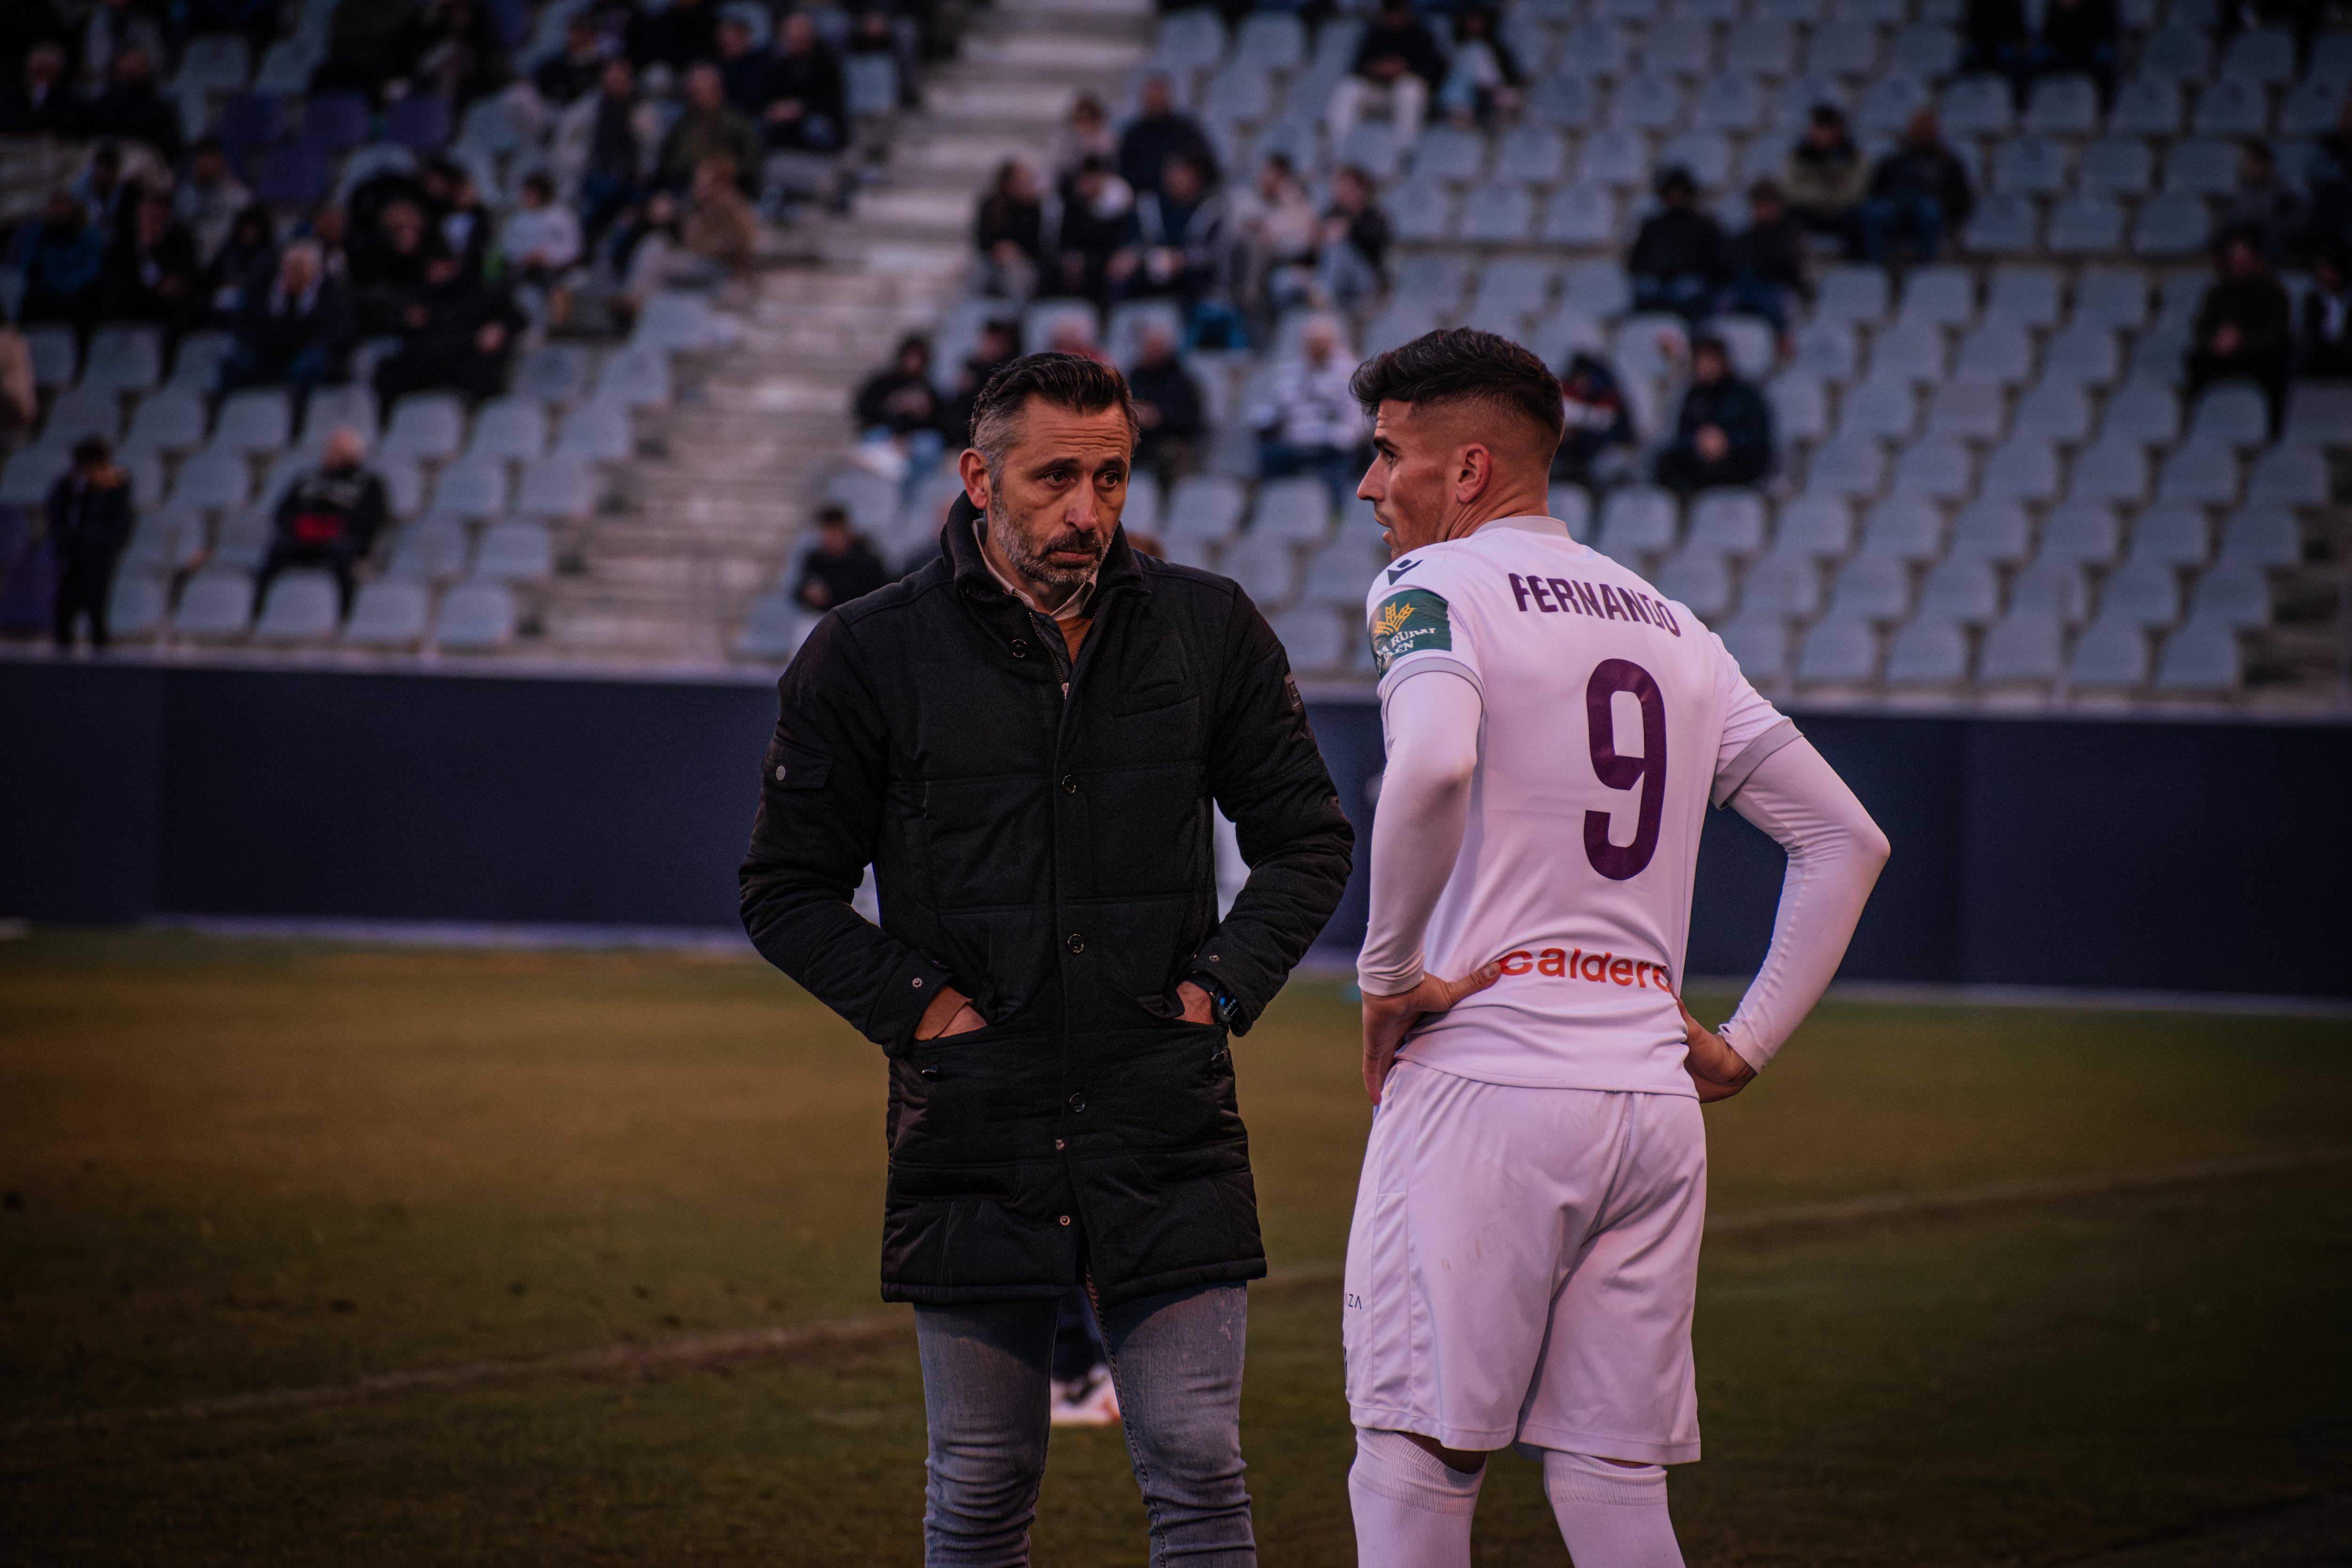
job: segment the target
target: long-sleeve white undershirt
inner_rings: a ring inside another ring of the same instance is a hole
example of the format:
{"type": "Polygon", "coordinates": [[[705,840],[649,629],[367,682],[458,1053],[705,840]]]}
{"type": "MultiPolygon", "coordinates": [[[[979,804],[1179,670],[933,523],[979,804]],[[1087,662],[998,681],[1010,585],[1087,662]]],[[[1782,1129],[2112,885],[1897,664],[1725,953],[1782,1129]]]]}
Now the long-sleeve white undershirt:
{"type": "MultiPolygon", "coordinates": [[[[1769,946],[1763,964],[1721,1033],[1743,1059],[1760,1070],[1817,1003],[1838,967],[1889,847],[1885,837],[1851,791],[1812,747],[1800,737],[1772,752],[1741,784],[1727,804],[1783,847],[1789,860],[1769,946]]],[[[1483,712],[1478,688],[1458,674],[1434,668],[1401,681],[1386,699],[1388,757],[1371,838],[1371,918],[1358,965],[1360,984],[1370,994],[1396,994],[1412,990],[1423,976],[1423,934],[1457,861],[1465,835],[1483,712]]]]}

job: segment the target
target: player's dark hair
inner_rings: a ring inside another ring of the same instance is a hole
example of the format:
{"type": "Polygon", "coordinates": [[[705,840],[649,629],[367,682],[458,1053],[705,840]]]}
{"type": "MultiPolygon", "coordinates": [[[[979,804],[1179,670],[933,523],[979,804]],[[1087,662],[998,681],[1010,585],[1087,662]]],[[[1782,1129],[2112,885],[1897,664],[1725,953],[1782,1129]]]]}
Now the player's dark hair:
{"type": "Polygon", "coordinates": [[[1009,361],[990,376],[975,398],[971,419],[971,445],[984,456],[992,479],[1000,476],[1003,458],[1017,438],[1019,416],[1033,398],[1073,414],[1088,415],[1117,407],[1122,415],[1132,436],[1139,427],[1126,378],[1115,368],[1080,354],[1048,352],[1021,356],[1009,361]]]}
{"type": "Polygon", "coordinates": [[[1543,438],[1547,454],[1556,447],[1565,427],[1559,381],[1535,353],[1500,335],[1465,327],[1432,331],[1364,363],[1351,378],[1350,390],[1370,417],[1376,415],[1380,403],[1392,401],[1421,407],[1464,402],[1482,402],[1516,415],[1543,438]]]}

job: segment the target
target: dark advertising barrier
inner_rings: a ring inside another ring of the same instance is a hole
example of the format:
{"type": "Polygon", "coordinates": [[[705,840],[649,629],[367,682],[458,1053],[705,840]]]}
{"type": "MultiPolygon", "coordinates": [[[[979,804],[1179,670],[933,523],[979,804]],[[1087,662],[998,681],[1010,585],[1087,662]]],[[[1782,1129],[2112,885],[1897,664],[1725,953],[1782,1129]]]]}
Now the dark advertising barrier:
{"type": "MultiPolygon", "coordinates": [[[[364,674],[193,666],[0,663],[0,914],[84,922],[182,915],[727,928],[773,699],[763,684],[364,674]]],[[[1895,848],[1843,970],[1857,979],[2351,995],[2352,726],[1804,715],[1799,722],[1873,810],[1895,848]]],[[[1727,810],[1710,814],[1699,867],[1688,972],[1733,975],[1753,968],[1765,950],[1783,864],[1778,848],[1727,810]]],[[[1368,702],[1314,703],[1316,731],[1360,835],[1368,830],[1380,750],[1378,712],[1368,702]]],[[[1366,919],[1361,868],[1326,938],[1351,948],[1366,919]]]]}

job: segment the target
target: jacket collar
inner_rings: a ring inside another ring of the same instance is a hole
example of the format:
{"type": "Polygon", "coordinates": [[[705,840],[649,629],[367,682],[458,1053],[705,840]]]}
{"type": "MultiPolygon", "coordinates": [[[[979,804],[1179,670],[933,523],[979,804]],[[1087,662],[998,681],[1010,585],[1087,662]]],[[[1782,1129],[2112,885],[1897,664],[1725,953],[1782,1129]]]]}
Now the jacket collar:
{"type": "MultiPolygon", "coordinates": [[[[1025,609],[1003,590],[983,555],[973,526],[981,514],[966,496],[955,499],[941,531],[941,544],[955,580],[967,595],[975,590],[1025,609]]],[[[1145,580],[1122,525],[1115,531],[1097,572],[1092,595],[1093,605],[1099,605],[1109,593],[1121,588],[1145,589],[1145,580]]]]}

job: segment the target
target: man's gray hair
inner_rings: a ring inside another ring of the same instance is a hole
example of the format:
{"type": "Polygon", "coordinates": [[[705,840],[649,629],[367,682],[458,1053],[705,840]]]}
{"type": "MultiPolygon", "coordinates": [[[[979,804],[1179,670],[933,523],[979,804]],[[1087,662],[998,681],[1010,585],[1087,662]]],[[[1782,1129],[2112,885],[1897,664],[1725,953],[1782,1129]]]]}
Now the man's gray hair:
{"type": "Polygon", "coordinates": [[[971,445],[983,456],[992,484],[1001,481],[1003,460],[1019,438],[1021,415],[1032,397],[1073,413],[1087,416],[1115,407],[1122,413],[1132,438],[1140,429],[1126,379],[1117,369],[1080,354],[1049,352],[1017,357],[996,370],[974,399],[971,445]]]}

